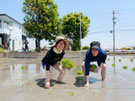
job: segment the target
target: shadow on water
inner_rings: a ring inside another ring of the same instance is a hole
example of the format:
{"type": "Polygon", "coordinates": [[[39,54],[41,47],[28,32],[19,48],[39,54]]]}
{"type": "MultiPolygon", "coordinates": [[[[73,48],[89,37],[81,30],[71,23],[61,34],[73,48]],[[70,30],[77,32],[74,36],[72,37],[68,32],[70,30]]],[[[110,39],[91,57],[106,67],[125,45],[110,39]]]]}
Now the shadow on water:
{"type": "MultiPolygon", "coordinates": [[[[84,86],[86,82],[85,77],[81,76],[77,76],[79,77],[76,77],[76,81],[75,81],[74,85],[78,87],[84,87],[84,86]]],[[[97,82],[102,80],[92,77],[89,77],[89,83],[91,84],[95,84],[93,83],[97,82]]]]}
{"type": "MultiPolygon", "coordinates": [[[[45,87],[45,83],[43,82],[45,82],[45,78],[40,78],[42,79],[36,79],[37,85],[43,88],[45,87]]],[[[50,82],[51,87],[55,85],[53,84],[67,84],[64,82],[62,82],[52,79],[50,82]]]]}

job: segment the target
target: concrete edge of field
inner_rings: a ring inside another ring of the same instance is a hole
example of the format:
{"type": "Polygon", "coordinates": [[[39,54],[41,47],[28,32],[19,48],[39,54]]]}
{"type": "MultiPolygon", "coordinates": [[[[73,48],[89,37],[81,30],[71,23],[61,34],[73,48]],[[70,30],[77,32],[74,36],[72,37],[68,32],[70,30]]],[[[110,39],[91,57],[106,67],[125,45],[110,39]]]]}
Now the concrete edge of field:
{"type": "MultiPolygon", "coordinates": [[[[0,53],[0,58],[40,58],[44,57],[47,52],[11,52],[13,53],[8,52],[10,53],[0,53]]],[[[86,51],[81,51],[83,52],[77,51],[66,51],[65,55],[64,56],[64,57],[69,58],[79,58],[81,55],[81,57],[85,57],[86,51]]],[[[131,51],[129,52],[116,52],[115,55],[135,55],[135,51],[131,51]]],[[[113,53],[109,52],[105,52],[109,55],[113,55],[113,53]]]]}

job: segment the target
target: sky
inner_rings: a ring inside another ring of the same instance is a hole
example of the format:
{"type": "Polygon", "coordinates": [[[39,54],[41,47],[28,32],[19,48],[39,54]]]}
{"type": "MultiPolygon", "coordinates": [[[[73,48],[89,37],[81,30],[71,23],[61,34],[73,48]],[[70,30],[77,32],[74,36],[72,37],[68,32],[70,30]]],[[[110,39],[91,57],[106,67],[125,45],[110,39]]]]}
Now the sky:
{"type": "MultiPolygon", "coordinates": [[[[82,42],[82,46],[89,46],[90,42],[95,41],[100,41],[102,49],[112,49],[113,47],[113,34],[109,31],[113,29],[113,19],[112,21],[113,16],[112,12],[114,11],[116,12],[115,17],[116,17],[116,21],[115,30],[116,28],[115,35],[115,47],[118,48],[129,46],[135,46],[135,0],[54,0],[54,4],[55,2],[58,6],[59,18],[62,18],[63,16],[68,14],[72,12],[74,13],[75,12],[79,13],[81,12],[91,20],[88,35],[80,42],[82,42]]],[[[21,23],[23,23],[24,14],[21,9],[22,9],[23,5],[22,4],[24,0],[1,0],[0,5],[0,14],[8,14],[8,15],[21,23]]],[[[30,48],[35,47],[35,43],[34,39],[29,39],[29,46],[30,48]]],[[[48,43],[46,40],[42,40],[41,43],[41,47],[42,47],[49,44],[48,43]]]]}

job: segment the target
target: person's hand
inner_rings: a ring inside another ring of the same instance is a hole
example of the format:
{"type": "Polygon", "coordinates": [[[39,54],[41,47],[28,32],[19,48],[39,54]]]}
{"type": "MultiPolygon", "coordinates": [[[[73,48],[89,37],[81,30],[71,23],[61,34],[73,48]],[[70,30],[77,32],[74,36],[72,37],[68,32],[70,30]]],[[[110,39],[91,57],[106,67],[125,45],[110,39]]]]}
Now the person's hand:
{"type": "Polygon", "coordinates": [[[67,68],[65,67],[63,67],[63,69],[65,72],[67,68]]]}
{"type": "Polygon", "coordinates": [[[99,68],[98,68],[94,70],[94,73],[99,73],[97,72],[101,69],[99,68]]]}
{"type": "Polygon", "coordinates": [[[46,66],[44,66],[44,69],[46,69],[46,66]]]}

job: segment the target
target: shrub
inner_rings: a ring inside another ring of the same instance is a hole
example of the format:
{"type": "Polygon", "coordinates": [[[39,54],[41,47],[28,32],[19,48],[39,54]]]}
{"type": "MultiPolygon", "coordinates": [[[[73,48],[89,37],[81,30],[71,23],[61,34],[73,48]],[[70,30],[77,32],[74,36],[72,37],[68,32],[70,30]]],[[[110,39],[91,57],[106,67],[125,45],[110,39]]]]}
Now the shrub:
{"type": "Polygon", "coordinates": [[[89,48],[89,46],[85,46],[81,49],[84,50],[88,50],[89,48]]]}
{"type": "Polygon", "coordinates": [[[4,51],[4,49],[2,48],[0,48],[0,53],[3,53],[4,51]]]}
{"type": "Polygon", "coordinates": [[[19,51],[16,50],[14,51],[9,51],[12,53],[17,53],[19,51]]]}
{"type": "Polygon", "coordinates": [[[71,61],[70,58],[68,59],[62,59],[61,64],[62,62],[63,67],[64,67],[70,70],[72,68],[75,66],[75,61],[71,61]]]}

